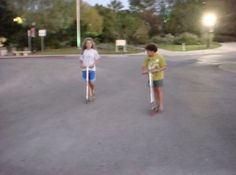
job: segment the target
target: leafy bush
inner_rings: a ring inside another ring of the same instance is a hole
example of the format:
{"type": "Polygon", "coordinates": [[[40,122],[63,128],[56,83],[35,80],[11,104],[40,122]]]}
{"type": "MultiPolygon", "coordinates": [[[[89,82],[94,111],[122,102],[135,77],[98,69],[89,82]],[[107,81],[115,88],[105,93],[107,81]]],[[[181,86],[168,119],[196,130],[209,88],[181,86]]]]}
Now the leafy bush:
{"type": "Polygon", "coordinates": [[[155,36],[150,40],[155,43],[168,44],[173,44],[175,38],[172,34],[168,34],[163,37],[161,36],[155,36]]]}
{"type": "Polygon", "coordinates": [[[7,41],[7,38],[3,37],[0,37],[0,47],[3,47],[5,42],[7,41]]]}
{"type": "Polygon", "coordinates": [[[112,43],[102,43],[97,45],[97,49],[110,50],[114,50],[115,49],[115,45],[112,43]]]}
{"type": "Polygon", "coordinates": [[[201,39],[196,35],[191,33],[186,32],[184,33],[183,33],[178,36],[174,39],[174,44],[180,44],[184,43],[188,45],[196,45],[201,43],[201,39]]]}
{"type": "Polygon", "coordinates": [[[148,31],[149,33],[149,28],[147,26],[143,25],[142,26],[138,28],[136,32],[133,34],[131,38],[132,38],[131,41],[132,39],[134,43],[140,44],[144,44],[148,42],[149,38],[148,31]]]}

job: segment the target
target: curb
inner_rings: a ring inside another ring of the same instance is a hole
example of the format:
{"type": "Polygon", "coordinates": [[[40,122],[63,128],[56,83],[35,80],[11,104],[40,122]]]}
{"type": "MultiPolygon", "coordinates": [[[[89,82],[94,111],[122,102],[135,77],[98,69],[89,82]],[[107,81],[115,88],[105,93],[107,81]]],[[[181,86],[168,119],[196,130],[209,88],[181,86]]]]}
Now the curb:
{"type": "MultiPolygon", "coordinates": [[[[210,54],[214,54],[229,53],[236,52],[236,43],[222,43],[222,46],[218,48],[212,49],[201,50],[189,51],[171,51],[165,50],[160,48],[159,51],[162,55],[171,56],[184,56],[199,55],[210,54]]],[[[65,55],[38,55],[20,56],[19,57],[13,56],[0,56],[0,59],[13,59],[30,58],[38,58],[53,57],[51,58],[60,57],[77,57],[81,54],[67,54],[65,55]]],[[[113,57],[117,57],[136,56],[141,56],[145,55],[145,52],[139,52],[139,53],[121,54],[100,54],[101,56],[106,57],[110,56],[113,57]]]]}
{"type": "MultiPolygon", "coordinates": [[[[68,57],[66,58],[71,57],[78,57],[81,55],[79,54],[68,54],[66,55],[36,55],[20,56],[0,56],[0,59],[20,59],[35,58],[44,58],[48,57],[52,58],[56,58],[60,57],[61,58],[68,57]]],[[[132,56],[145,55],[145,53],[143,52],[139,53],[135,53],[127,54],[100,54],[100,56],[105,57],[110,57],[108,56],[117,57],[121,57],[132,56]]]]}
{"type": "Polygon", "coordinates": [[[61,58],[66,57],[68,56],[64,55],[29,55],[27,56],[0,56],[0,59],[21,59],[36,58],[42,58],[49,57],[54,58],[63,57],[61,58]]]}

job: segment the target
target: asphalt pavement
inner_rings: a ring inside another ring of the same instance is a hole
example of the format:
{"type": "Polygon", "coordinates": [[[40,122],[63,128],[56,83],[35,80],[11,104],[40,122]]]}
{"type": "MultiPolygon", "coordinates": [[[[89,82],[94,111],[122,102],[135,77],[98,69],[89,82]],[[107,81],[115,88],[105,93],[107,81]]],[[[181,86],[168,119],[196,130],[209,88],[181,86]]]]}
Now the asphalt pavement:
{"type": "Polygon", "coordinates": [[[85,104],[85,85],[81,78],[78,57],[55,57],[16,59],[0,59],[0,175],[236,175],[236,73],[223,69],[221,65],[228,65],[235,64],[236,53],[232,51],[223,53],[173,54],[163,53],[167,59],[168,65],[164,87],[165,99],[164,112],[153,117],[149,116],[149,99],[147,83],[147,77],[141,75],[141,65],[145,55],[103,56],[97,70],[97,98],[95,102],[90,104],[85,104]]]}

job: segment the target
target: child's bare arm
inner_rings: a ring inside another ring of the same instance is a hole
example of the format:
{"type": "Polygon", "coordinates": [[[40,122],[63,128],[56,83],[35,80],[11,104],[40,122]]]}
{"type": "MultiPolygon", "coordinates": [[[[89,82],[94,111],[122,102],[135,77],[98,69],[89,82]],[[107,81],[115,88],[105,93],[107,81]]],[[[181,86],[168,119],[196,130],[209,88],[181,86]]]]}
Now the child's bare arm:
{"type": "Polygon", "coordinates": [[[153,73],[156,73],[164,71],[167,67],[168,66],[164,66],[160,68],[157,67],[150,71],[153,73]]]}
{"type": "Polygon", "coordinates": [[[143,66],[142,69],[142,74],[148,74],[149,71],[148,71],[147,67],[143,66]]]}
{"type": "Polygon", "coordinates": [[[86,68],[86,66],[84,64],[82,60],[80,60],[80,67],[82,68],[86,68]]]}
{"type": "Polygon", "coordinates": [[[93,68],[95,66],[99,63],[99,60],[95,60],[93,64],[89,66],[89,68],[93,68]]]}

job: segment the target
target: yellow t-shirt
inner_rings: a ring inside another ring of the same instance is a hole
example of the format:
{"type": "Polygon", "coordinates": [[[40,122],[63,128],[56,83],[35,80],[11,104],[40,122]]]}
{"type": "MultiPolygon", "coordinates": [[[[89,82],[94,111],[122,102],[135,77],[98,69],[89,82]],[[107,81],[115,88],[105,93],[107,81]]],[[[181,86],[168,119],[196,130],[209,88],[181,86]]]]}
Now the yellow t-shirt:
{"type": "MultiPolygon", "coordinates": [[[[153,57],[146,57],[144,61],[144,64],[143,64],[145,68],[149,69],[158,68],[162,68],[166,66],[167,66],[166,61],[164,57],[158,54],[157,54],[153,57]]],[[[160,71],[162,72],[154,73],[153,72],[153,77],[152,77],[154,81],[156,80],[160,80],[164,79],[164,71],[160,71]]]]}

